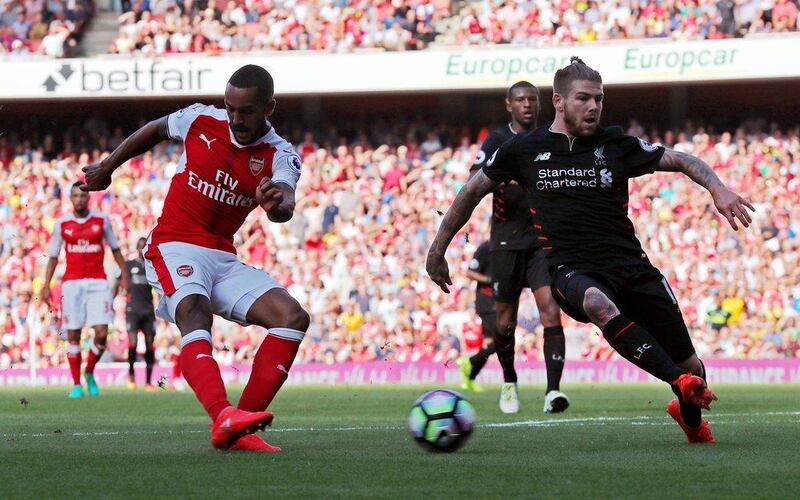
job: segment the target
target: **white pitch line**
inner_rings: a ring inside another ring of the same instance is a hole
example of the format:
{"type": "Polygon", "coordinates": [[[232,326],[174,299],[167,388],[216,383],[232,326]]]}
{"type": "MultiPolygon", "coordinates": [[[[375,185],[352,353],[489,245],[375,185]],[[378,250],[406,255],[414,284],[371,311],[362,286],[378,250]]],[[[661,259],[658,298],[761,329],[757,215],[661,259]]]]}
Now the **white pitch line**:
{"type": "MultiPolygon", "coordinates": [[[[531,427],[547,427],[567,425],[583,426],[594,423],[604,424],[609,423],[630,423],[630,425],[673,425],[671,421],[664,421],[668,417],[644,416],[616,417],[599,417],[567,418],[530,420],[510,422],[501,422],[478,424],[477,428],[508,428],[531,427]]],[[[207,433],[207,430],[191,429],[183,430],[125,431],[106,431],[65,433],[61,432],[43,433],[23,433],[19,434],[9,433],[0,434],[1,438],[36,437],[54,437],[64,435],[81,437],[142,435],[207,433]]],[[[268,429],[269,433],[308,432],[342,432],[365,431],[393,431],[406,429],[398,426],[352,426],[348,427],[301,427],[268,429]]],[[[737,420],[725,420],[731,417],[760,417],[783,416],[800,416],[800,410],[790,412],[758,412],[705,414],[711,423],[724,424],[738,423],[737,420]]],[[[750,419],[747,423],[760,423],[750,419]]],[[[792,423],[796,421],[789,420],[783,422],[792,423]]]]}

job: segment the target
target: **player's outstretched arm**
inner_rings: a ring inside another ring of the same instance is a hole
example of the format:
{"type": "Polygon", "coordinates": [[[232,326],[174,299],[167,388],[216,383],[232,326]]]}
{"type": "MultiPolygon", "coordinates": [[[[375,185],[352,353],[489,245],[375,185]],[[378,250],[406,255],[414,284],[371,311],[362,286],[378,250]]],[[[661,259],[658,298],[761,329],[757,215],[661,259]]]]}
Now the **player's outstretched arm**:
{"type": "Polygon", "coordinates": [[[464,187],[459,192],[444,217],[428,252],[426,264],[426,270],[431,278],[445,293],[449,293],[448,285],[452,284],[447,263],[445,259],[445,251],[454,237],[470,218],[475,208],[482,199],[499,185],[487,177],[482,170],[472,176],[464,187]]]}
{"type": "Polygon", "coordinates": [[[112,173],[120,166],[130,159],[142,154],[151,149],[159,143],[170,138],[168,130],[168,119],[166,116],[147,123],[128,137],[107,157],[96,164],[87,166],[82,169],[85,175],[85,182],[80,188],[84,191],[100,191],[105,189],[110,185],[112,173]]]}
{"type": "Polygon", "coordinates": [[[736,219],[746,228],[752,223],[752,219],[747,209],[754,212],[755,208],[749,201],[726,187],[709,165],[697,157],[667,148],[661,159],[657,170],[682,172],[695,182],[708,190],[712,196],[716,207],[720,214],[727,219],[733,229],[738,230],[736,219]]]}

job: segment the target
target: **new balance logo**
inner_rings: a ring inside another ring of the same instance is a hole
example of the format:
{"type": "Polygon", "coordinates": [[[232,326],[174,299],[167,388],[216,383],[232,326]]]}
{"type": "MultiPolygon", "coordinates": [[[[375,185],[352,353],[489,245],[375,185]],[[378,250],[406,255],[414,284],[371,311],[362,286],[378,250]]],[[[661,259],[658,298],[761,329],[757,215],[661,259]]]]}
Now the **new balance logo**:
{"type": "Polygon", "coordinates": [[[551,156],[551,152],[545,152],[543,153],[539,153],[534,160],[535,162],[540,161],[545,161],[549,160],[551,156]]]}
{"type": "Polygon", "coordinates": [[[288,375],[288,371],[282,364],[278,364],[276,368],[280,371],[288,375]]]}
{"type": "Polygon", "coordinates": [[[213,356],[207,354],[201,353],[196,356],[196,359],[209,358],[213,359],[213,356]]]}
{"type": "Polygon", "coordinates": [[[209,140],[204,133],[201,133],[198,137],[206,143],[209,150],[211,149],[211,143],[217,140],[216,138],[212,139],[209,140]]]}

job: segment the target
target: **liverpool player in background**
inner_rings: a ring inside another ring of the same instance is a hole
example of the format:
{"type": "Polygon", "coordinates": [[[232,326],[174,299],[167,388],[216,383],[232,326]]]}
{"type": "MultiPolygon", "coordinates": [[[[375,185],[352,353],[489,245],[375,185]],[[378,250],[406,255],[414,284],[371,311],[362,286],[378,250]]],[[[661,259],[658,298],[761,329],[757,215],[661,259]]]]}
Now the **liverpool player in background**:
{"type": "Polygon", "coordinates": [[[136,245],[136,257],[125,262],[125,267],[129,283],[126,305],[126,320],[128,339],[129,387],[132,391],[136,389],[136,383],[134,367],[137,355],[138,339],[139,331],[143,334],[145,341],[145,351],[144,356],[146,367],[145,391],[150,392],[156,392],[152,382],[152,374],[155,358],[155,354],[153,345],[156,332],[152,288],[147,281],[142,251],[146,244],[146,238],[139,238],[136,245]]]}
{"type": "Polygon", "coordinates": [[[429,251],[426,268],[432,279],[446,292],[451,281],[443,253],[455,234],[466,222],[480,199],[505,181],[516,180],[524,187],[539,236],[544,238],[553,280],[554,295],[565,312],[577,320],[597,325],[608,342],[622,357],[670,385],[677,398],[669,403],[666,411],[678,422],[690,442],[715,442],[711,430],[700,411],[717,398],[705,383],[705,368],[696,354],[675,297],[666,279],[649,261],[635,235],[633,224],[627,217],[628,179],[657,171],[681,172],[709,191],[715,206],[734,229],[751,224],[751,203],[725,187],[710,167],[698,158],[649,143],[623,133],[618,127],[604,128],[599,126],[604,99],[600,74],[575,57],[570,65],[557,71],[554,80],[555,120],[551,126],[515,136],[493,153],[483,170],[475,175],[459,193],[445,217],[429,251]]]}
{"type": "Polygon", "coordinates": [[[183,141],[184,150],[164,204],[163,212],[143,249],[147,279],[162,296],[156,314],[177,325],[182,335],[181,368],[186,380],[212,420],[211,441],[215,448],[269,452],[280,450],[253,433],[271,423],[273,416],[266,409],[286,379],[309,323],[309,314],[267,273],[239,262],[232,239],[250,212],[260,205],[271,222],[284,223],[291,219],[295,205],[295,190],[302,166],[290,143],[279,136],[268,120],[276,106],[272,76],[260,66],[245,65],[232,74],[224,94],[225,109],[196,104],[148,123],[125,140],[111,155],[98,164],[85,167],[87,191],[104,190],[110,185],[112,172],[128,160],[167,139],[183,141]],[[256,353],[249,381],[236,408],[229,402],[219,368],[212,355],[212,315],[268,329],[266,337],[256,353]]]}
{"type": "Polygon", "coordinates": [[[482,343],[480,350],[471,357],[458,358],[457,363],[462,373],[462,389],[482,393],[484,389],[474,381],[490,357],[495,351],[494,333],[496,322],[496,314],[491,274],[490,251],[490,242],[486,241],[479,245],[470,261],[466,276],[476,282],[475,299],[475,310],[481,321],[482,343]]]}
{"type": "MultiPolygon", "coordinates": [[[[546,367],[547,384],[544,403],[544,413],[562,413],[569,405],[569,398],[560,391],[560,381],[564,366],[565,342],[560,310],[551,293],[550,286],[551,280],[545,256],[534,230],[534,224],[522,189],[516,181],[501,184],[493,193],[493,210],[491,222],[491,253],[492,283],[496,308],[496,326],[493,333],[494,342],[471,358],[463,358],[458,362],[463,375],[473,381],[486,361],[485,357],[496,351],[503,371],[504,382],[501,388],[499,406],[503,413],[517,413],[519,409],[517,374],[514,367],[514,343],[520,295],[525,287],[533,291],[543,328],[543,355],[546,367]]],[[[540,106],[538,88],[526,81],[520,81],[509,87],[506,96],[506,108],[512,120],[506,125],[491,132],[483,144],[471,171],[472,176],[483,168],[490,157],[502,144],[519,133],[535,129],[540,106]]]]}
{"type": "MultiPolygon", "coordinates": [[[[80,344],[82,330],[87,324],[93,328],[94,337],[85,368],[85,378],[89,395],[98,397],[99,389],[94,376],[95,366],[106,348],[108,325],[114,318],[111,290],[104,271],[105,241],[111,248],[113,256],[124,276],[125,263],[108,216],[102,213],[89,210],[89,195],[80,189],[81,183],[77,182],[71,186],[70,197],[74,213],[62,215],[57,221],[51,239],[43,286],[39,297],[50,306],[50,283],[53,277],[62,245],[65,245],[66,259],[66,269],[63,276],[62,297],[62,310],[63,326],[67,331],[67,356],[74,385],[69,398],[81,398],[83,394],[80,378],[80,371],[82,359],[80,344]]],[[[128,280],[126,276],[119,282],[122,289],[128,289],[128,280]]]]}

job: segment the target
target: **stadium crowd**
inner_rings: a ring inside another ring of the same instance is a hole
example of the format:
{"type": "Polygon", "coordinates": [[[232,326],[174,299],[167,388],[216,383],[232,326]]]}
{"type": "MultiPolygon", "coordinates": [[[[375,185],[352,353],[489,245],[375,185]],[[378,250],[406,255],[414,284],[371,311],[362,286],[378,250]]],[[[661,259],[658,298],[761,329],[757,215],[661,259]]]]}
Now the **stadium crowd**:
{"type": "MultiPolygon", "coordinates": [[[[373,360],[448,360],[480,342],[478,320],[472,308],[474,286],[464,275],[475,247],[487,237],[490,208],[488,197],[448,253],[454,280],[454,293],[446,296],[425,276],[424,258],[442,213],[465,181],[479,141],[487,133],[443,125],[432,127],[422,123],[404,123],[345,134],[334,129],[312,132],[283,128],[305,160],[297,210],[289,224],[272,224],[256,209],[236,238],[241,259],[274,275],[309,311],[313,320],[297,361],[326,363],[373,360]]],[[[631,121],[628,132],[703,157],[735,191],[747,194],[756,207],[754,228],[734,233],[717,215],[709,197],[683,175],[662,173],[631,181],[630,211],[644,246],[656,266],[664,271],[677,295],[700,355],[717,358],[771,358],[800,356],[800,170],[800,128],[785,130],[753,120],[732,131],[716,131],[691,122],[678,131],[651,130],[631,121]]],[[[36,335],[35,347],[40,366],[64,365],[66,354],[58,333],[58,310],[51,312],[36,298],[43,278],[47,246],[56,217],[71,210],[68,188],[78,177],[80,166],[97,160],[125,137],[95,117],[58,134],[33,127],[0,136],[0,356],[0,369],[28,362],[31,333],[36,335]]],[[[118,172],[109,191],[92,195],[92,207],[109,213],[126,256],[131,257],[137,237],[146,235],[155,223],[182,149],[170,142],[130,162],[118,172]]],[[[264,332],[216,319],[214,327],[216,354],[224,364],[250,360],[264,332]]],[[[616,355],[596,332],[565,317],[568,342],[568,359],[604,359],[616,355]]],[[[541,359],[541,329],[532,295],[525,293],[517,331],[518,359],[541,359]]],[[[124,297],[118,296],[106,359],[125,359],[124,297]]],[[[157,360],[167,362],[175,351],[177,330],[162,322],[158,322],[157,360]]],[[[60,282],[54,281],[54,303],[58,303],[60,282]]],[[[107,254],[109,276],[116,268],[107,254]]]]}
{"type": "Polygon", "coordinates": [[[94,10],[94,2],[89,0],[1,0],[0,5],[0,56],[23,57],[32,54],[42,54],[52,57],[69,57],[73,52],[81,32],[94,10]]]}
{"type": "Polygon", "coordinates": [[[409,50],[426,48],[443,29],[444,40],[466,45],[511,44],[542,46],[622,39],[662,38],[685,39],[713,39],[737,37],[749,34],[798,31],[798,0],[615,0],[607,2],[592,0],[561,1],[539,0],[530,1],[490,0],[451,5],[451,0],[327,0],[320,2],[257,0],[210,0],[206,1],[138,0],[126,3],[126,10],[120,17],[120,32],[111,49],[114,53],[139,52],[149,54],[196,52],[211,53],[258,50],[317,50],[341,52],[357,49],[409,50]],[[438,22],[450,18],[453,22],[438,22]]]}
{"type": "Polygon", "coordinates": [[[355,49],[412,50],[425,48],[436,36],[435,27],[439,20],[450,15],[450,0],[404,0],[382,1],[356,0],[326,0],[318,2],[257,0],[188,0],[181,2],[173,0],[137,0],[120,17],[119,35],[111,47],[111,53],[133,53],[157,54],[194,52],[205,53],[238,52],[256,50],[315,50],[341,52],[355,49]]]}
{"type": "Polygon", "coordinates": [[[796,0],[618,0],[605,1],[587,0],[563,1],[538,0],[530,1],[490,0],[472,3],[461,12],[458,41],[463,44],[496,44],[505,43],[542,46],[622,39],[669,38],[679,40],[732,38],[750,34],[798,31],[798,6],[796,0]]]}

